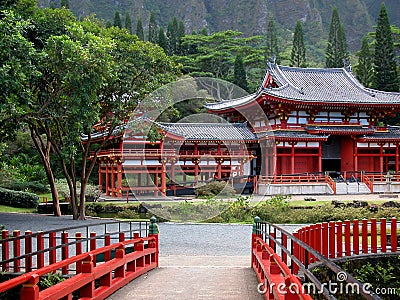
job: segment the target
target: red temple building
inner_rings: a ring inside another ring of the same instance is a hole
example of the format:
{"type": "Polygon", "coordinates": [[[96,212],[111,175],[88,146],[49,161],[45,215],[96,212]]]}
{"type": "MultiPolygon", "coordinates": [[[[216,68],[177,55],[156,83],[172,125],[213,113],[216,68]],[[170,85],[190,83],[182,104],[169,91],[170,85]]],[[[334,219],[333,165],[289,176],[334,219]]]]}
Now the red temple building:
{"type": "Polygon", "coordinates": [[[281,66],[270,62],[260,88],[254,93],[243,98],[224,100],[206,104],[208,112],[224,119],[227,123],[163,123],[152,121],[162,136],[161,140],[150,142],[139,136],[121,137],[115,141],[115,148],[103,151],[99,154],[99,183],[106,194],[121,197],[123,192],[131,190],[136,194],[152,193],[166,195],[177,194],[186,189],[211,180],[229,180],[234,184],[246,182],[242,188],[247,188],[250,181],[254,193],[265,194],[283,193],[298,194],[343,193],[343,184],[349,193],[349,187],[356,187],[358,192],[371,192],[400,191],[399,161],[400,127],[383,124],[385,116],[391,116],[400,111],[400,93],[378,91],[364,87],[354,76],[350,67],[329,69],[323,68],[301,68],[281,66]],[[123,174],[128,177],[129,187],[123,182],[123,174]]]}

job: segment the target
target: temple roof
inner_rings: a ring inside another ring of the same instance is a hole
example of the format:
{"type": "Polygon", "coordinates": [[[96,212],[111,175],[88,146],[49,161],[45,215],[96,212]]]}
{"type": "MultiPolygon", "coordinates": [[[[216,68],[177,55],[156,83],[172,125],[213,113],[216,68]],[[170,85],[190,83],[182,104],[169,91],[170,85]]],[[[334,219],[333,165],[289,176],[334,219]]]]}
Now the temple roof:
{"type": "Polygon", "coordinates": [[[297,102],[318,103],[350,104],[389,105],[400,105],[400,93],[380,91],[364,87],[356,78],[349,68],[304,68],[281,66],[273,63],[269,63],[268,68],[260,89],[255,93],[243,98],[228,100],[207,104],[206,107],[211,110],[219,110],[239,106],[252,101],[262,94],[273,97],[297,102]],[[271,78],[274,84],[271,85],[271,78]]]}
{"type": "Polygon", "coordinates": [[[270,137],[272,137],[277,140],[285,140],[312,141],[325,141],[328,139],[329,135],[324,135],[326,134],[320,135],[310,134],[305,131],[301,130],[275,130],[277,131],[273,131],[273,135],[270,137]]]}
{"type": "Polygon", "coordinates": [[[253,141],[257,141],[257,138],[247,125],[247,123],[156,123],[160,128],[168,133],[172,134],[187,140],[212,141],[243,141],[248,142],[253,141]]]}
{"type": "Polygon", "coordinates": [[[312,124],[308,124],[305,128],[306,131],[312,134],[318,134],[322,133],[334,135],[350,135],[372,134],[375,132],[375,128],[367,127],[360,125],[324,125],[312,124]]]}
{"type": "Polygon", "coordinates": [[[388,126],[387,129],[389,130],[380,132],[378,131],[373,134],[369,135],[364,135],[358,136],[358,140],[364,142],[381,142],[400,141],[400,127],[396,126],[388,126]]]}

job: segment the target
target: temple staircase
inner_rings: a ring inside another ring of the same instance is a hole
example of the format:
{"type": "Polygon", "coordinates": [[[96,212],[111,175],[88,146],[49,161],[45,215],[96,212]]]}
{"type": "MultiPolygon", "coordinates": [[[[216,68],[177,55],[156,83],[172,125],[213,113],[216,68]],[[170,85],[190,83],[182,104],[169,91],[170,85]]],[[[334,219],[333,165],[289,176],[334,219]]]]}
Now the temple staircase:
{"type": "Polygon", "coordinates": [[[371,190],[369,189],[365,183],[356,181],[349,181],[345,182],[337,182],[336,185],[336,194],[342,194],[340,195],[347,194],[370,194],[371,190]]]}

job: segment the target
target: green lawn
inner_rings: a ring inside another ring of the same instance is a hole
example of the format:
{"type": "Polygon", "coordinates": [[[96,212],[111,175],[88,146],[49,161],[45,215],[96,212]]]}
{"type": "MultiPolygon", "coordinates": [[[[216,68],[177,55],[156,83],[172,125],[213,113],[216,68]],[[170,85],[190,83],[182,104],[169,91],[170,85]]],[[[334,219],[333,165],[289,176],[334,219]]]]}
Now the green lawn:
{"type": "Polygon", "coordinates": [[[7,212],[24,213],[36,213],[37,211],[37,209],[33,208],[20,208],[12,207],[8,206],[0,205],[0,212],[7,212]]]}

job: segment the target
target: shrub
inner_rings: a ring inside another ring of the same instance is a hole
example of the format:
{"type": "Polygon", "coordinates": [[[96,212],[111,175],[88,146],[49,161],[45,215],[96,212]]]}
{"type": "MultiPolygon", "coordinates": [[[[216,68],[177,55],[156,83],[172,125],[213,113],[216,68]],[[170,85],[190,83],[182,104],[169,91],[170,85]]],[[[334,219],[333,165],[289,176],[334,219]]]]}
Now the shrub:
{"type": "Polygon", "coordinates": [[[38,196],[34,194],[25,192],[9,190],[8,189],[0,188],[0,204],[8,206],[26,208],[37,208],[39,200],[38,196]]]}
{"type": "Polygon", "coordinates": [[[233,187],[229,184],[224,181],[213,181],[201,186],[196,187],[196,196],[199,197],[205,198],[215,196],[223,196],[227,197],[232,196],[236,193],[233,187]]]}
{"type": "Polygon", "coordinates": [[[3,184],[2,187],[8,189],[18,191],[22,191],[42,194],[50,192],[48,185],[45,185],[39,182],[33,182],[29,181],[27,182],[11,182],[3,184]]]}

